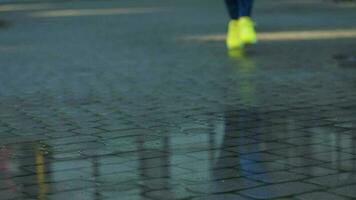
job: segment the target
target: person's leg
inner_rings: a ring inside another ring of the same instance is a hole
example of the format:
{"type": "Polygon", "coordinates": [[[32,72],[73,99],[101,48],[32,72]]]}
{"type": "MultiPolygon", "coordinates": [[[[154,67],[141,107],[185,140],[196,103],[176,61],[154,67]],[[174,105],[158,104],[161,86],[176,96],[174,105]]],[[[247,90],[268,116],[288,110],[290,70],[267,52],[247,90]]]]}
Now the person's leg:
{"type": "Polygon", "coordinates": [[[225,0],[231,19],[229,23],[228,30],[227,39],[226,41],[228,49],[239,49],[243,48],[245,44],[252,44],[257,42],[257,38],[254,26],[254,23],[251,18],[252,11],[253,5],[253,0],[225,0]]]}
{"type": "Polygon", "coordinates": [[[253,0],[238,0],[239,2],[239,15],[240,13],[239,22],[239,38],[243,45],[246,44],[252,44],[257,42],[257,38],[254,26],[254,22],[252,21],[251,17],[253,6],[253,0]]]}
{"type": "Polygon", "coordinates": [[[231,19],[238,19],[240,17],[240,13],[239,0],[225,0],[225,3],[226,5],[231,19]]]}
{"type": "Polygon", "coordinates": [[[253,6],[253,0],[237,0],[239,5],[238,4],[239,12],[239,17],[251,17],[253,6]]]}
{"type": "Polygon", "coordinates": [[[240,13],[239,0],[225,0],[225,3],[230,16],[230,21],[228,27],[228,31],[226,40],[226,44],[229,49],[232,49],[239,48],[242,46],[240,41],[238,39],[238,20],[240,16],[240,13]]]}

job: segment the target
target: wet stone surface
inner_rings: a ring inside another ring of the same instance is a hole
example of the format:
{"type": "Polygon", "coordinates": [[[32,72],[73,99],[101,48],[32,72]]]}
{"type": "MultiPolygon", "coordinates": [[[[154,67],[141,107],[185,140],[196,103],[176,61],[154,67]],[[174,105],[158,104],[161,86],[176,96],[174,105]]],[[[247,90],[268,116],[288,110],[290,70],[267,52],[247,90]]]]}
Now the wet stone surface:
{"type": "Polygon", "coordinates": [[[338,61],[340,67],[349,67],[356,68],[356,55],[336,55],[335,54],[334,59],[338,61]]]}
{"type": "Polygon", "coordinates": [[[256,18],[260,35],[272,34],[263,38],[257,46],[248,47],[246,53],[226,52],[223,40],[185,40],[191,36],[208,36],[225,33],[227,18],[223,2],[202,0],[184,0],[174,1],[154,0],[141,3],[127,0],[119,1],[58,2],[54,4],[22,4],[4,7],[0,17],[12,26],[0,29],[0,200],[117,200],[168,200],[172,199],[193,200],[238,200],[267,199],[272,200],[293,199],[304,200],[355,199],[356,141],[356,70],[351,67],[341,67],[333,55],[355,55],[356,38],[335,34],[334,30],[352,30],[356,29],[355,8],[339,6],[323,1],[263,0],[256,2],[256,18]],[[297,35],[306,31],[323,31],[321,35],[307,34],[296,40],[286,40],[273,34],[292,30],[297,35]],[[332,20],[325,20],[325,16],[333,16],[332,20]],[[143,6],[146,10],[132,9],[143,6]]]}

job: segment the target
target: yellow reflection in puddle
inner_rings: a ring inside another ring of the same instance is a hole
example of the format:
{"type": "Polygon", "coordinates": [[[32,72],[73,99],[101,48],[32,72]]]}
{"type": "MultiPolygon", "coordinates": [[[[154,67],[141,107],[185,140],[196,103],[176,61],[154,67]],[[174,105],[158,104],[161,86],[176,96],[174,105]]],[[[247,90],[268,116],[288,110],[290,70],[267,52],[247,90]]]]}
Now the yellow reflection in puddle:
{"type": "Polygon", "coordinates": [[[255,73],[256,65],[256,64],[253,58],[249,57],[246,52],[242,49],[229,49],[227,52],[229,57],[234,60],[236,61],[236,69],[238,74],[242,75],[240,79],[239,85],[236,89],[239,91],[241,102],[246,105],[250,105],[254,104],[256,100],[255,96],[256,90],[255,82],[249,77],[255,73]]]}
{"type": "MultiPolygon", "coordinates": [[[[262,32],[258,33],[258,37],[259,41],[289,41],[312,40],[318,40],[335,39],[352,38],[356,38],[356,29],[341,29],[339,30],[312,30],[292,31],[270,32],[262,32]]],[[[201,42],[205,42],[224,41],[227,35],[223,34],[218,34],[216,35],[211,35],[191,36],[183,37],[184,40],[190,40],[201,42]]]]}
{"type": "Polygon", "coordinates": [[[39,149],[37,149],[36,152],[36,165],[37,181],[39,189],[38,198],[39,200],[43,200],[46,199],[47,193],[47,189],[45,177],[45,160],[44,158],[43,151],[39,149]]]}
{"type": "Polygon", "coordinates": [[[86,16],[107,15],[115,15],[132,14],[149,13],[162,11],[164,9],[157,7],[147,7],[143,8],[117,8],[95,9],[75,9],[59,10],[45,11],[33,12],[30,16],[37,17],[71,17],[86,16]]]}

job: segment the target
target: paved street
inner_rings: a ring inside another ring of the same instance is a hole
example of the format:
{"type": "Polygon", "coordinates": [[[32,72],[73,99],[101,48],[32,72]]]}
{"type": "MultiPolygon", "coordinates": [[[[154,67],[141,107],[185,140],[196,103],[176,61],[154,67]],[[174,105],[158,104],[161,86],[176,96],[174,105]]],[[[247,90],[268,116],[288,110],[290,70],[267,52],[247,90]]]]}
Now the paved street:
{"type": "Polygon", "coordinates": [[[330,0],[257,0],[254,13],[260,38],[259,44],[247,48],[245,52],[226,52],[224,38],[228,17],[222,0],[161,0],[139,1],[128,0],[112,1],[32,1],[0,4],[0,200],[250,200],[257,199],[280,200],[341,200],[356,199],[356,3],[336,3],[330,0]]]}

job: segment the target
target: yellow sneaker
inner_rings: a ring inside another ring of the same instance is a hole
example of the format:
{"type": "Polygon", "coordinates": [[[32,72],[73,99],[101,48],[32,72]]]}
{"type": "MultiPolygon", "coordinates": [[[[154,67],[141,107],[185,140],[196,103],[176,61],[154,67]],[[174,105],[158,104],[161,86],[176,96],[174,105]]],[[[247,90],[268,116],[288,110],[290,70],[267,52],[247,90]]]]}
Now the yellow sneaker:
{"type": "Polygon", "coordinates": [[[238,30],[240,43],[243,45],[248,44],[253,44],[257,42],[257,37],[254,25],[254,23],[250,17],[241,17],[238,21],[238,30]]]}
{"type": "Polygon", "coordinates": [[[239,38],[239,20],[230,20],[228,27],[228,31],[226,40],[226,44],[228,49],[237,49],[242,47],[243,46],[239,38]]]}

